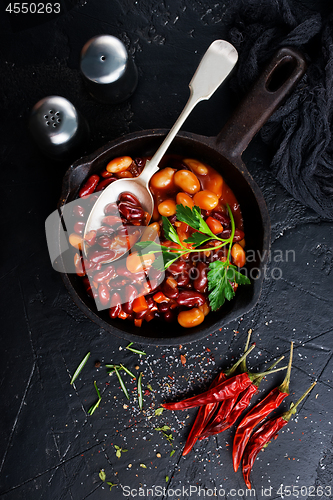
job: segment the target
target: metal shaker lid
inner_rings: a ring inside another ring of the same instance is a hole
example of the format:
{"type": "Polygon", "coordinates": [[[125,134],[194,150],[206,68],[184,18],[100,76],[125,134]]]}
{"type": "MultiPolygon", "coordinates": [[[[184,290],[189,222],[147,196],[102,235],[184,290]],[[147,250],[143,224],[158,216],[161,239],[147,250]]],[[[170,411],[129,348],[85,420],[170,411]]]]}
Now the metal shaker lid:
{"type": "Polygon", "coordinates": [[[116,37],[109,35],[100,35],[89,40],[82,49],[81,56],[81,70],[87,79],[100,84],[109,84],[115,82],[121,78],[125,73],[128,60],[128,55],[124,44],[116,37]]]}
{"type": "Polygon", "coordinates": [[[29,122],[29,129],[38,146],[47,154],[58,157],[64,155],[69,154],[88,136],[88,126],[83,118],[72,103],[63,97],[59,96],[48,96],[37,102],[32,109],[29,122]]]}

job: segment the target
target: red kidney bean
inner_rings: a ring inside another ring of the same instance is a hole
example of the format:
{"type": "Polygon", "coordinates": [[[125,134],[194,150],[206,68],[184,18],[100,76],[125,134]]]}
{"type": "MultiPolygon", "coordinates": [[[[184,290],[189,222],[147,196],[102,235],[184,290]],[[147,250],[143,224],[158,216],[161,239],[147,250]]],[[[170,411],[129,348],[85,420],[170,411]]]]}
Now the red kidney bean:
{"type": "Polygon", "coordinates": [[[121,303],[122,301],[120,296],[118,292],[114,292],[111,297],[110,303],[109,316],[112,318],[116,318],[122,310],[121,303]]]}
{"type": "Polygon", "coordinates": [[[184,271],[176,277],[176,280],[179,287],[184,287],[190,284],[190,279],[189,275],[187,271],[184,271]]]}
{"type": "Polygon", "coordinates": [[[129,271],[125,265],[119,265],[117,262],[116,265],[116,272],[119,276],[132,277],[132,273],[129,271]]]}
{"type": "Polygon", "coordinates": [[[207,291],[208,285],[208,281],[207,277],[208,267],[206,263],[202,262],[198,262],[197,265],[196,269],[197,269],[198,276],[193,282],[193,286],[196,291],[201,293],[205,293],[207,291]]]}
{"type": "Polygon", "coordinates": [[[139,168],[142,169],[143,169],[146,163],[146,159],[140,158],[135,158],[134,161],[139,168]]]}
{"type": "Polygon", "coordinates": [[[74,232],[75,232],[81,235],[81,233],[82,235],[84,230],[85,224],[85,222],[81,221],[77,221],[74,225],[74,232]]]}
{"type": "Polygon", "coordinates": [[[74,217],[81,218],[85,217],[85,211],[83,207],[84,206],[79,205],[75,205],[72,212],[74,217]]]}
{"type": "MultiPolygon", "coordinates": [[[[236,228],[235,230],[233,242],[237,242],[242,240],[245,237],[244,232],[236,228]]],[[[219,235],[218,236],[223,239],[227,239],[230,238],[231,234],[231,230],[229,229],[225,229],[223,232],[219,233],[219,235]]]]}
{"type": "Polygon", "coordinates": [[[127,278],[118,276],[109,281],[109,285],[110,289],[121,289],[131,283],[131,280],[127,278]]]}
{"type": "Polygon", "coordinates": [[[109,178],[114,176],[114,174],[113,173],[106,170],[105,170],[100,173],[101,177],[105,178],[103,179],[109,178]]]}
{"type": "Polygon", "coordinates": [[[124,311],[128,314],[132,314],[133,310],[133,303],[138,294],[137,289],[132,285],[128,285],[124,291],[125,297],[126,302],[124,303],[122,307],[124,311]]]}
{"type": "Polygon", "coordinates": [[[170,298],[174,299],[178,297],[179,293],[178,286],[174,287],[173,287],[168,284],[170,283],[164,282],[162,286],[162,290],[165,295],[169,298],[170,298]]]}
{"type": "Polygon", "coordinates": [[[168,217],[169,220],[172,225],[174,226],[175,223],[177,219],[177,215],[175,214],[173,215],[168,217]]]}
{"type": "Polygon", "coordinates": [[[181,259],[179,259],[173,263],[168,267],[168,271],[172,274],[174,275],[179,274],[185,271],[188,267],[188,263],[185,261],[181,259]]]}
{"type": "Polygon", "coordinates": [[[122,225],[118,228],[116,233],[115,236],[128,236],[128,230],[125,224],[124,220],[122,220],[122,225]]]}
{"type": "Polygon", "coordinates": [[[227,255],[228,251],[226,247],[222,247],[222,248],[215,250],[213,252],[210,258],[210,261],[213,262],[217,260],[222,260],[227,257],[227,255]]]}
{"type": "Polygon", "coordinates": [[[100,179],[99,175],[93,175],[88,178],[88,179],[79,192],[79,197],[81,198],[89,195],[93,193],[95,190],[98,184],[100,179]]]}
{"type": "Polygon", "coordinates": [[[241,230],[236,228],[235,231],[233,242],[241,241],[245,237],[245,233],[241,230]]]}
{"type": "Polygon", "coordinates": [[[158,310],[158,311],[164,313],[168,311],[170,307],[170,306],[168,302],[164,302],[157,304],[158,310]]]}
{"type": "Polygon", "coordinates": [[[92,195],[91,194],[88,198],[87,196],[87,202],[88,208],[92,208],[94,204],[95,204],[98,199],[100,195],[100,193],[96,193],[92,195]]]}
{"type": "Polygon", "coordinates": [[[220,211],[214,210],[211,214],[212,217],[216,219],[221,223],[224,228],[229,228],[230,226],[230,219],[227,215],[220,211]]]}
{"type": "Polygon", "coordinates": [[[110,236],[113,232],[114,234],[114,229],[109,226],[102,226],[97,229],[96,236],[99,237],[105,235],[110,236]]]}
{"type": "Polygon", "coordinates": [[[166,322],[170,323],[175,321],[176,317],[176,314],[174,310],[168,310],[163,314],[163,318],[166,322]]]}
{"type": "Polygon", "coordinates": [[[114,215],[119,217],[119,213],[117,204],[115,203],[109,203],[104,207],[104,211],[105,215],[114,215]]]}
{"type": "Polygon", "coordinates": [[[177,299],[177,303],[182,306],[193,307],[197,307],[204,304],[206,300],[206,297],[201,293],[194,291],[193,291],[188,290],[180,292],[180,293],[177,299]]]}
{"type": "Polygon", "coordinates": [[[124,192],[119,195],[118,200],[119,202],[123,202],[127,203],[127,202],[135,206],[140,207],[141,207],[141,205],[138,199],[132,193],[128,192],[124,192]]]}
{"type": "Polygon", "coordinates": [[[111,178],[108,178],[101,181],[97,186],[95,191],[98,192],[102,191],[103,190],[110,184],[117,180],[117,178],[115,177],[111,178]]]}
{"type": "Polygon", "coordinates": [[[115,228],[121,225],[122,223],[122,221],[120,217],[118,216],[114,216],[108,215],[102,219],[102,223],[103,225],[107,225],[112,227],[115,228]]]}
{"type": "Polygon", "coordinates": [[[140,207],[131,204],[126,202],[120,202],[118,205],[118,209],[120,213],[125,219],[130,220],[141,220],[144,216],[144,210],[140,207]]]}
{"type": "Polygon", "coordinates": [[[88,256],[88,260],[91,262],[96,264],[113,259],[115,255],[115,252],[107,249],[103,250],[93,248],[89,251],[88,256]]]}
{"type": "Polygon", "coordinates": [[[101,283],[100,282],[98,289],[98,291],[99,301],[102,307],[108,307],[110,303],[110,293],[108,288],[105,284],[101,283]]]}
{"type": "Polygon", "coordinates": [[[102,235],[97,238],[97,243],[100,247],[105,248],[110,248],[110,246],[113,240],[110,236],[106,235],[102,235]]]}
{"type": "Polygon", "coordinates": [[[101,282],[108,280],[115,276],[115,270],[113,265],[107,265],[109,266],[105,266],[101,271],[97,272],[93,275],[93,280],[98,283],[101,282]]]}

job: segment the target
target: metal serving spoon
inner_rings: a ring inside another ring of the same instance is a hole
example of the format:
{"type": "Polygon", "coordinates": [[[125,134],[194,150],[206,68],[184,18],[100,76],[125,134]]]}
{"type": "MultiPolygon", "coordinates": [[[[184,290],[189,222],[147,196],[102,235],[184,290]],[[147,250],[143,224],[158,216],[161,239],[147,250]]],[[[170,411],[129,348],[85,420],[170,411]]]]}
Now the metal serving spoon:
{"type": "MultiPolygon", "coordinates": [[[[83,240],[87,233],[92,230],[97,230],[101,225],[101,220],[105,217],[104,209],[107,204],[116,202],[120,194],[124,192],[129,192],[135,195],[140,202],[145,211],[152,215],[154,206],[154,202],[153,197],[149,189],[149,182],[154,173],[159,169],[159,163],[182,125],[196,105],[203,100],[208,100],[227,77],[237,62],[238,54],[235,48],[229,42],[222,40],[216,40],[209,47],[201,60],[199,65],[189,85],[190,91],[190,96],[181,114],[150,161],[147,161],[144,169],[138,177],[119,179],[108,186],[99,197],[92,209],[86,223],[83,240]]],[[[87,253],[87,246],[84,242],[83,249],[86,256],[87,253]]]]}

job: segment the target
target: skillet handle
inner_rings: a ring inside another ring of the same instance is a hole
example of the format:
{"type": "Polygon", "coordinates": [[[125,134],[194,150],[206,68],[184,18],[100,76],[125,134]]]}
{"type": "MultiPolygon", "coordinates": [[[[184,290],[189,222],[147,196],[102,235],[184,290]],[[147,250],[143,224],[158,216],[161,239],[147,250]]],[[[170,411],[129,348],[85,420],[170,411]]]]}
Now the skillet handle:
{"type": "Polygon", "coordinates": [[[255,83],[247,96],[240,104],[217,137],[215,146],[227,158],[234,163],[241,161],[242,154],[252,139],[304,74],[306,68],[306,64],[302,55],[297,50],[286,47],[280,49],[276,54],[255,83]]]}

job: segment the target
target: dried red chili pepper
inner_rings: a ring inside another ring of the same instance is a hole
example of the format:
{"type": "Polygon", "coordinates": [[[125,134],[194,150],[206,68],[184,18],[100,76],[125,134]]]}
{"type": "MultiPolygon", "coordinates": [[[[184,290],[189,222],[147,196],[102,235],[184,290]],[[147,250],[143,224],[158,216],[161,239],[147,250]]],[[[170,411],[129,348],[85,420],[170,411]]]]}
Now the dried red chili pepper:
{"type": "MultiPolygon", "coordinates": [[[[199,406],[201,406],[212,403],[217,403],[222,400],[232,396],[237,391],[241,391],[244,384],[246,388],[251,382],[246,379],[249,377],[244,377],[241,380],[238,375],[219,383],[216,387],[212,387],[206,391],[198,395],[183,400],[179,402],[162,404],[162,407],[172,410],[184,409],[199,406]]],[[[242,360],[254,349],[255,345],[254,343],[243,355],[234,366],[233,368],[238,367],[242,360]]],[[[244,376],[248,374],[240,374],[244,376]]]]}
{"type": "MultiPolygon", "coordinates": [[[[204,427],[200,430],[202,431],[200,436],[198,436],[201,441],[207,437],[204,431],[208,428],[227,418],[231,411],[234,405],[237,400],[238,396],[233,397],[235,398],[230,398],[226,399],[221,402],[217,412],[214,417],[212,422],[206,421],[206,427],[204,427]]],[[[246,358],[245,356],[239,364],[239,367],[242,374],[248,371],[246,364],[246,358]]],[[[250,339],[252,331],[250,329],[244,349],[244,353],[246,353],[249,347],[250,339]]],[[[234,373],[236,366],[229,370],[227,374],[227,378],[231,376],[234,373]]],[[[249,387],[253,386],[251,384],[249,387]]]]}
{"type": "Polygon", "coordinates": [[[240,423],[235,434],[233,444],[233,465],[235,472],[237,471],[245,449],[254,428],[266,417],[281,404],[284,398],[289,395],[289,387],[293,348],[293,341],[291,345],[289,362],[287,372],[284,380],[281,385],[275,388],[259,403],[252,408],[245,416],[240,423]]]}
{"type": "MultiPolygon", "coordinates": [[[[187,455],[194,445],[198,438],[198,437],[209,422],[214,413],[217,409],[220,403],[210,403],[199,408],[196,419],[192,427],[187,439],[183,452],[183,456],[187,455]]],[[[215,378],[210,387],[210,388],[214,387],[232,375],[239,366],[245,366],[246,371],[246,357],[242,356],[232,367],[224,372],[220,372],[220,374],[215,378]]],[[[244,355],[247,354],[250,338],[250,333],[245,346],[244,355]]],[[[231,400],[228,399],[221,402],[219,410],[220,412],[223,405],[231,400]]]]}
{"type": "MultiPolygon", "coordinates": [[[[244,391],[252,382],[262,375],[262,373],[251,374],[247,373],[241,373],[243,374],[236,375],[222,382],[215,387],[210,389],[199,395],[188,398],[179,402],[161,404],[165,409],[176,410],[181,410],[198,406],[202,406],[206,404],[219,402],[225,399],[232,398],[244,391]]],[[[252,350],[254,346],[250,346],[252,347],[247,351],[246,355],[252,350]]],[[[280,369],[269,372],[271,373],[275,373],[280,370],[280,369]]]]}
{"type": "MultiPolygon", "coordinates": [[[[193,425],[188,436],[182,455],[185,456],[190,452],[197,440],[197,436],[205,426],[213,414],[219,403],[212,403],[200,407],[193,425]]],[[[226,379],[225,373],[220,372],[216,378],[215,378],[210,386],[211,389],[226,379]]]]}
{"type": "Polygon", "coordinates": [[[213,420],[204,430],[201,435],[201,438],[203,438],[220,433],[231,427],[237,420],[243,412],[244,410],[248,408],[250,402],[254,394],[258,393],[258,388],[263,378],[285,357],[281,356],[277,361],[272,364],[266,372],[255,381],[239,396],[238,400],[234,401],[234,405],[228,415],[224,415],[219,412],[215,416],[213,420]]]}
{"type": "Polygon", "coordinates": [[[257,430],[252,435],[245,449],[242,466],[243,475],[247,488],[251,489],[250,474],[252,468],[256,457],[258,455],[259,451],[266,447],[272,439],[276,439],[279,431],[288,423],[292,416],[297,411],[297,407],[302,400],[306,397],[316,384],[315,381],[300,398],[295,404],[292,403],[289,410],[281,415],[268,420],[257,430]]]}

